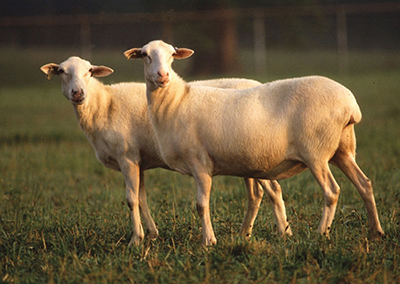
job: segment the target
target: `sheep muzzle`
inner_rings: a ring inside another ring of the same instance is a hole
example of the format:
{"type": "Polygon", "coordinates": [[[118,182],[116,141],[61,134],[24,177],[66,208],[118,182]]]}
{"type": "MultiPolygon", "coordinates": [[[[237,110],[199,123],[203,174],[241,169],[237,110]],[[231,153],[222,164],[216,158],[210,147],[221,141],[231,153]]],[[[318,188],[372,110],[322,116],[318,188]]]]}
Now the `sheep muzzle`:
{"type": "Polygon", "coordinates": [[[159,72],[161,71],[157,72],[157,78],[155,83],[160,87],[166,87],[166,86],[170,81],[170,77],[168,72],[159,72]]]}
{"type": "Polygon", "coordinates": [[[74,104],[78,104],[78,105],[82,104],[85,98],[84,93],[82,89],[78,89],[80,90],[72,90],[71,95],[71,100],[74,104]]]}

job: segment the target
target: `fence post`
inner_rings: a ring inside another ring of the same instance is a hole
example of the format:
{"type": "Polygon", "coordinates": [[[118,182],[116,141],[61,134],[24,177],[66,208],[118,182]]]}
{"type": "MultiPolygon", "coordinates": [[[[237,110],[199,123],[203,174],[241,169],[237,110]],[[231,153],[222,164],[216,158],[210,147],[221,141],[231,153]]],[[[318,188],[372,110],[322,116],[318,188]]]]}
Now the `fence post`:
{"type": "Polygon", "coordinates": [[[254,15],[253,22],[254,45],[254,60],[255,72],[258,73],[265,73],[266,69],[266,36],[264,18],[263,16],[256,12],[254,15]]]}
{"type": "Polygon", "coordinates": [[[347,24],[346,11],[342,7],[337,10],[336,14],[337,26],[337,44],[339,60],[339,71],[343,73],[347,72],[349,67],[348,48],[348,43],[347,24]]]}

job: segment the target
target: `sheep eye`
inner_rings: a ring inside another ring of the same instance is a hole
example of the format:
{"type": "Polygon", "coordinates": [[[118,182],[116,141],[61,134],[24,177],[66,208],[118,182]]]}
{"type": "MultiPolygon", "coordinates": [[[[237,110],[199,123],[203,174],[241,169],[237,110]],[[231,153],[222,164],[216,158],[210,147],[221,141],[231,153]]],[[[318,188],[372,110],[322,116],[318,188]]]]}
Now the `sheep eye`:
{"type": "Polygon", "coordinates": [[[62,74],[66,72],[62,69],[60,67],[57,71],[58,74],[62,74]]]}
{"type": "Polygon", "coordinates": [[[141,55],[144,60],[146,58],[149,63],[153,62],[152,61],[151,57],[146,53],[144,52],[142,52],[141,55]]]}

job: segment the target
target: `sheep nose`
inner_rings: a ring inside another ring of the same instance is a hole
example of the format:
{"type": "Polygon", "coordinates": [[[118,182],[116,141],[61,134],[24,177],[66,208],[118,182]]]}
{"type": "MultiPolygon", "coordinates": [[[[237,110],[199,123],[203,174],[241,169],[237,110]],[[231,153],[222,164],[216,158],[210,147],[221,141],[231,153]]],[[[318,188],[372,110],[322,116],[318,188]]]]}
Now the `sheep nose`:
{"type": "Polygon", "coordinates": [[[77,89],[79,90],[72,90],[71,93],[71,98],[70,98],[73,103],[78,104],[82,104],[84,100],[84,93],[82,89],[77,89]]]}
{"type": "Polygon", "coordinates": [[[157,74],[159,77],[164,78],[168,78],[169,76],[169,72],[162,71],[158,71],[157,74]]]}
{"type": "Polygon", "coordinates": [[[169,73],[164,71],[158,71],[157,74],[158,75],[157,82],[159,84],[161,84],[161,86],[164,86],[170,82],[169,73]]]}
{"type": "Polygon", "coordinates": [[[83,94],[83,90],[81,89],[77,90],[73,90],[71,91],[72,97],[76,99],[81,97],[83,94]]]}

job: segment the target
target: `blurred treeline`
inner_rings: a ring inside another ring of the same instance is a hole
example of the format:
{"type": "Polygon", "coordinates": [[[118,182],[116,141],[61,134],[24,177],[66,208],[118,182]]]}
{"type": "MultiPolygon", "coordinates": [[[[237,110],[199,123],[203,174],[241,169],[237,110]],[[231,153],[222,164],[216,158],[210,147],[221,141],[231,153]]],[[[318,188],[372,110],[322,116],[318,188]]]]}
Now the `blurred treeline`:
{"type": "Polygon", "coordinates": [[[64,1],[54,0],[3,0],[0,12],[0,48],[16,50],[24,49],[57,50],[65,50],[64,59],[73,54],[92,60],[95,53],[114,51],[121,52],[132,47],[139,47],[154,39],[161,39],[176,46],[193,48],[196,52],[188,72],[192,75],[214,75],[239,74],[245,72],[272,70],[273,57],[278,52],[283,60],[305,53],[317,56],[330,52],[329,62],[335,62],[326,68],[342,71],[353,68],[349,54],[370,52],[388,55],[391,59],[384,59],[396,68],[398,59],[392,59],[392,54],[398,51],[400,44],[400,8],[399,1],[344,0],[250,0],[246,1],[208,0],[75,0],[64,1]],[[340,6],[353,4],[362,7],[368,6],[368,11],[358,11],[346,12],[340,21],[340,6]],[[256,27],[257,11],[265,11],[256,27]],[[396,9],[392,10],[382,7],[388,3],[395,4],[396,9]],[[313,12],[297,13],[301,9],[314,7],[313,12]],[[333,7],[333,11],[327,11],[326,6],[333,7]],[[124,21],[118,21],[125,15],[124,21]],[[317,7],[325,7],[321,11],[317,7]],[[232,17],[230,11],[235,13],[232,17]]]}
{"type": "Polygon", "coordinates": [[[135,13],[169,11],[182,11],[207,10],[233,8],[237,9],[244,8],[287,6],[321,5],[332,4],[345,4],[376,3],[399,2],[391,0],[300,0],[200,0],[115,0],[111,1],[107,0],[70,0],[66,1],[52,0],[2,0],[2,9],[0,9],[0,16],[20,16],[43,15],[60,15],[83,14],[114,13],[135,13]]]}

